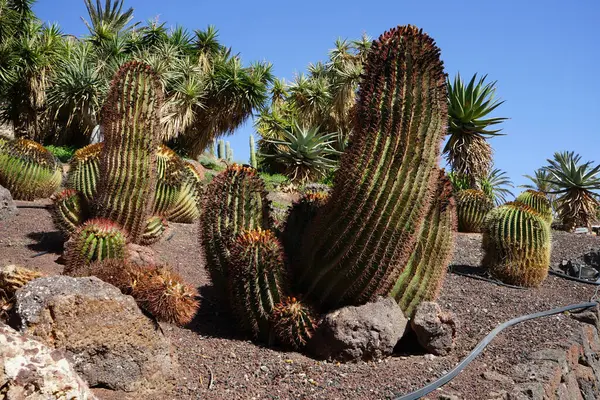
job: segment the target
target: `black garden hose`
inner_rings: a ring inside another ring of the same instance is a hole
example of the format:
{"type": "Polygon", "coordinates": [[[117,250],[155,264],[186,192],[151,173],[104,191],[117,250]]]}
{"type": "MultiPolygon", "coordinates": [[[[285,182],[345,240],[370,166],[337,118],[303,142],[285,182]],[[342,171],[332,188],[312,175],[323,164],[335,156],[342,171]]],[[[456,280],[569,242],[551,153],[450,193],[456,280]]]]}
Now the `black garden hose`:
{"type": "Polygon", "coordinates": [[[551,269],[549,271],[550,274],[566,279],[582,283],[584,283],[598,286],[599,284],[600,286],[600,278],[596,281],[592,281],[580,278],[574,277],[570,275],[558,272],[551,269]]]}
{"type": "Polygon", "coordinates": [[[527,289],[527,288],[519,286],[507,284],[502,282],[498,280],[488,278],[480,275],[474,274],[470,274],[457,271],[451,268],[450,267],[449,272],[450,272],[457,275],[488,282],[501,286],[507,287],[513,289],[517,289],[522,290],[527,289]]]}
{"type": "Polygon", "coordinates": [[[568,311],[579,309],[585,309],[594,307],[599,303],[596,301],[590,301],[590,302],[574,304],[532,314],[521,316],[502,323],[492,330],[471,352],[471,353],[458,364],[449,372],[426,386],[413,392],[397,397],[393,400],[417,400],[443,386],[457,376],[470,362],[474,360],[497,335],[502,331],[507,328],[528,320],[562,313],[568,311]]]}

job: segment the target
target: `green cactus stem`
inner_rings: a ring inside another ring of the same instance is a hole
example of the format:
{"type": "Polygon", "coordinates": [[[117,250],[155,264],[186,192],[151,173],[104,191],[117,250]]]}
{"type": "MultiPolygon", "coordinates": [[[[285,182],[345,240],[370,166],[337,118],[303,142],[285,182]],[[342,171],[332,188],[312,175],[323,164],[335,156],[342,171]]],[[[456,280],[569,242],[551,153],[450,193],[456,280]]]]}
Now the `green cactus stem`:
{"type": "Polygon", "coordinates": [[[64,234],[68,236],[75,232],[78,227],[89,217],[88,205],[85,199],[81,193],[72,189],[66,189],[53,196],[54,207],[52,209],[52,216],[55,224],[64,234]]]}
{"type": "Polygon", "coordinates": [[[116,224],[110,220],[102,219],[93,219],[87,221],[75,231],[71,238],[67,243],[64,257],[66,261],[65,273],[68,274],[95,261],[99,261],[111,258],[118,259],[124,259],[126,252],[126,233],[116,224]]]}
{"type": "Polygon", "coordinates": [[[269,203],[263,181],[254,169],[234,164],[215,177],[208,186],[204,196],[203,209],[203,216],[200,220],[200,242],[205,251],[206,259],[206,266],[212,281],[218,292],[222,293],[226,290],[231,247],[236,236],[240,233],[257,229],[267,229],[272,225],[269,214],[269,203]]]}
{"type": "Polygon", "coordinates": [[[310,340],[318,327],[318,318],[313,310],[308,306],[299,301],[293,297],[285,297],[283,301],[276,305],[273,311],[272,322],[276,338],[282,344],[296,350],[302,349],[310,340]]]}
{"type": "Polygon", "coordinates": [[[452,186],[442,170],[440,171],[437,190],[434,195],[434,200],[420,232],[418,243],[409,260],[408,264],[402,273],[391,291],[390,296],[395,298],[407,317],[412,317],[418,305],[424,301],[431,301],[437,298],[442,286],[448,266],[451,261],[454,250],[454,237],[456,229],[456,208],[452,193],[452,186]]]}
{"type": "Polygon", "coordinates": [[[545,219],[547,223],[551,224],[553,220],[552,206],[549,200],[546,195],[542,192],[537,191],[533,190],[527,190],[520,194],[514,201],[527,205],[532,208],[537,212],[545,219]]]}
{"type": "Polygon", "coordinates": [[[167,220],[160,216],[153,216],[148,218],[140,244],[145,245],[150,245],[159,241],[162,236],[166,230],[168,226],[167,220]]]}
{"type": "Polygon", "coordinates": [[[201,212],[200,207],[203,189],[202,186],[202,179],[196,169],[191,163],[184,161],[181,167],[181,181],[177,196],[167,213],[167,217],[170,221],[180,223],[192,223],[198,220],[201,212]]]}
{"type": "Polygon", "coordinates": [[[40,198],[50,197],[60,186],[62,179],[62,169],[57,158],[39,143],[25,139],[17,139],[5,142],[0,151],[0,184],[9,190],[14,199],[30,201],[40,198]]]}
{"type": "Polygon", "coordinates": [[[458,231],[461,232],[478,233],[482,231],[485,218],[489,211],[491,211],[494,207],[493,200],[482,191],[475,189],[460,190],[456,195],[456,199],[458,219],[458,231]]]}
{"type": "Polygon", "coordinates": [[[224,140],[222,139],[221,138],[218,142],[217,151],[218,149],[218,158],[221,159],[225,160],[227,155],[226,153],[226,149],[224,140]]]}
{"type": "Polygon", "coordinates": [[[164,145],[159,145],[157,153],[157,177],[155,194],[153,208],[153,214],[158,215],[162,215],[166,213],[172,208],[179,197],[183,179],[183,162],[175,152],[164,145]]]}
{"type": "Polygon", "coordinates": [[[272,328],[271,317],[276,305],[284,299],[285,285],[285,279],[283,253],[280,243],[271,231],[264,231],[259,229],[240,234],[233,243],[231,247],[231,262],[228,286],[229,300],[239,326],[244,331],[250,334],[256,339],[270,343],[272,339],[272,328]]]}
{"type": "Polygon", "coordinates": [[[551,239],[550,225],[544,217],[531,207],[519,202],[510,202],[491,211],[486,220],[483,238],[485,253],[483,264],[487,267],[492,275],[505,283],[527,287],[538,287],[547,276],[550,263],[551,239]]]}
{"type": "Polygon", "coordinates": [[[131,242],[139,243],[143,233],[147,219],[151,214],[153,204],[156,181],[156,153],[160,132],[160,111],[163,101],[163,92],[159,81],[149,66],[136,62],[131,62],[120,68],[113,81],[106,101],[103,107],[101,119],[105,140],[100,162],[100,179],[92,210],[94,216],[113,220],[126,231],[131,242]]]}
{"type": "Polygon", "coordinates": [[[230,145],[229,141],[227,142],[226,143],[226,160],[228,163],[232,163],[233,161],[233,151],[230,145]]]}
{"type": "Polygon", "coordinates": [[[373,43],[365,64],[356,107],[355,125],[348,149],[342,156],[333,191],[328,202],[320,210],[308,228],[301,244],[303,253],[300,269],[305,272],[298,283],[307,299],[323,307],[334,308],[350,304],[362,304],[390,292],[407,266],[420,237],[437,185],[437,164],[447,121],[447,101],[446,78],[440,58],[440,51],[430,37],[415,27],[405,26],[391,29],[373,43]]]}
{"type": "Polygon", "coordinates": [[[254,169],[255,167],[256,170],[257,166],[256,149],[253,135],[251,133],[249,141],[250,151],[250,164],[254,169]]]}
{"type": "Polygon", "coordinates": [[[99,173],[100,155],[104,146],[102,142],[83,147],[75,152],[69,163],[70,167],[67,179],[67,183],[68,187],[81,193],[87,202],[91,204],[95,196],[99,173]]]}

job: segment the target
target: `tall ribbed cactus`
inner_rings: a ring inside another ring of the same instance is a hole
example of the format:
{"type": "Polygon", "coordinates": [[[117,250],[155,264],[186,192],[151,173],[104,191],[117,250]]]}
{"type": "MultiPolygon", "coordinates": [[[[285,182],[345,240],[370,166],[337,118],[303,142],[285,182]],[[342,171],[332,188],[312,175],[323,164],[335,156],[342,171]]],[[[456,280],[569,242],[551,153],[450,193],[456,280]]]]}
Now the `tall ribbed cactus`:
{"type": "Polygon", "coordinates": [[[308,229],[302,244],[303,257],[300,268],[304,271],[299,285],[309,299],[329,308],[350,304],[361,304],[382,295],[389,294],[409,262],[428,214],[437,185],[437,162],[447,120],[446,77],[439,56],[439,50],[431,38],[415,27],[405,26],[390,30],[373,43],[365,65],[356,108],[356,121],[350,146],[342,157],[333,192],[327,204],[321,209],[308,229]]]}
{"type": "Polygon", "coordinates": [[[244,331],[263,341],[271,341],[272,327],[271,315],[277,304],[285,298],[287,280],[285,274],[283,251],[279,242],[272,232],[258,229],[242,233],[232,242],[228,286],[229,300],[239,326],[244,331]]]}
{"type": "Polygon", "coordinates": [[[200,241],[205,251],[208,271],[214,284],[222,294],[227,286],[228,268],[230,260],[231,245],[238,234],[257,229],[268,229],[271,225],[269,214],[269,203],[262,179],[258,175],[256,170],[234,164],[213,179],[206,189],[203,216],[200,221],[200,241]]]}
{"type": "Polygon", "coordinates": [[[79,191],[84,197],[88,203],[91,203],[95,195],[99,173],[100,155],[104,146],[102,142],[86,146],[76,151],[69,163],[70,167],[67,180],[67,184],[69,188],[79,191]]]}
{"type": "Polygon", "coordinates": [[[547,276],[550,263],[551,237],[550,225],[544,217],[531,207],[523,203],[515,201],[506,204],[491,211],[486,220],[483,238],[485,252],[484,263],[492,275],[506,283],[528,287],[537,287],[547,276]]]}
{"type": "Polygon", "coordinates": [[[230,146],[230,141],[226,142],[226,161],[229,163],[233,162],[233,151],[231,147],[230,146]]]}
{"type": "Polygon", "coordinates": [[[253,135],[251,134],[249,139],[250,153],[250,164],[253,168],[257,169],[257,165],[256,150],[255,143],[253,135]]]}
{"type": "Polygon", "coordinates": [[[14,199],[31,201],[37,198],[45,198],[51,196],[60,186],[62,179],[62,170],[57,158],[39,143],[25,139],[17,139],[5,142],[0,150],[0,184],[10,191],[14,199]]]}
{"type": "Polygon", "coordinates": [[[222,139],[221,138],[218,142],[217,150],[219,159],[226,159],[227,154],[226,153],[225,141],[222,139]]]}
{"type": "Polygon", "coordinates": [[[176,155],[174,151],[163,145],[159,145],[157,153],[157,176],[156,189],[153,207],[153,214],[159,215],[163,215],[173,206],[179,195],[183,177],[183,161],[176,155]]]}
{"type": "Polygon", "coordinates": [[[166,213],[169,220],[173,222],[186,223],[191,223],[197,220],[200,216],[200,204],[202,196],[202,179],[193,165],[189,162],[183,161],[181,165],[181,180],[177,196],[174,200],[171,206],[166,213]]]}
{"type": "Polygon", "coordinates": [[[456,229],[456,209],[452,193],[452,186],[442,170],[440,172],[437,187],[431,207],[419,234],[419,240],[416,247],[411,256],[406,267],[396,282],[389,295],[395,298],[407,317],[412,317],[418,305],[423,301],[431,301],[437,297],[441,288],[447,269],[453,255],[454,247],[454,233],[456,229]]]}
{"type": "Polygon", "coordinates": [[[533,190],[527,190],[520,194],[514,201],[527,205],[532,208],[537,212],[551,225],[553,219],[552,208],[551,204],[549,200],[546,195],[542,192],[537,191],[533,190]]]}
{"type": "Polygon", "coordinates": [[[158,79],[148,66],[133,61],[121,68],[113,80],[107,99],[102,110],[102,124],[105,140],[100,163],[100,179],[93,205],[93,213],[97,217],[110,219],[120,225],[128,234],[129,240],[135,243],[139,242],[144,231],[146,220],[151,214],[156,180],[156,153],[160,132],[160,108],[162,104],[163,93],[158,79]]]}
{"type": "Polygon", "coordinates": [[[458,218],[458,232],[464,232],[477,233],[481,232],[486,215],[494,208],[493,200],[482,191],[475,189],[460,190],[456,195],[456,202],[458,218]]]}

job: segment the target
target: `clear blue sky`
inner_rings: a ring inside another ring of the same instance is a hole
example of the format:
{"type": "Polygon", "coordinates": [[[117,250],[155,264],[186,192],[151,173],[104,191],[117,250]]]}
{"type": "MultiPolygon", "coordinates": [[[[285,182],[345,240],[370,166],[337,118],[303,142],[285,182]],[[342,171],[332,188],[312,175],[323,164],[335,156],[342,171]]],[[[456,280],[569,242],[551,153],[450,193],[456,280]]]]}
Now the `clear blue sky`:
{"type": "MultiPolygon", "coordinates": [[[[504,125],[505,136],[492,139],[496,166],[506,171],[517,184],[525,183],[522,174],[530,174],[557,150],[572,150],[581,154],[585,160],[600,162],[600,79],[598,75],[600,60],[600,0],[503,0],[499,1],[461,0],[316,1],[245,1],[213,2],[193,0],[126,0],[126,5],[135,8],[135,20],[143,21],[157,17],[168,25],[181,25],[191,30],[213,25],[219,29],[221,42],[240,53],[244,61],[265,60],[272,62],[276,76],[292,79],[295,73],[304,71],[308,63],[325,59],[336,38],[358,38],[364,31],[374,38],[393,26],[410,23],[421,27],[433,37],[441,48],[447,72],[453,77],[458,70],[466,78],[476,72],[488,74],[489,78],[498,81],[498,94],[505,102],[495,114],[511,118],[504,125]]],[[[77,35],[86,34],[86,29],[80,18],[87,14],[82,0],[38,0],[35,10],[42,20],[58,22],[65,32],[77,35]]],[[[254,130],[249,122],[230,139],[237,160],[246,161],[248,157],[248,137],[254,130]]]]}

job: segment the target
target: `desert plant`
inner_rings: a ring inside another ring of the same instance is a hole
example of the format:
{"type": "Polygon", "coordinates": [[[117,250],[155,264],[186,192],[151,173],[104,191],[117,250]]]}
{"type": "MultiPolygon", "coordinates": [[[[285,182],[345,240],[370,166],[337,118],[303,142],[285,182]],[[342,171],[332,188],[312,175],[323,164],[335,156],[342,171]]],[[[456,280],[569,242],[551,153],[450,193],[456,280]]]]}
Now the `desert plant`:
{"type": "Polygon", "coordinates": [[[481,232],[485,218],[488,213],[494,206],[493,201],[483,191],[475,189],[469,189],[456,192],[456,201],[458,220],[458,232],[470,232],[474,233],[481,232]]]}
{"type": "Polygon", "coordinates": [[[231,252],[228,283],[228,293],[230,304],[240,328],[254,337],[262,341],[269,342],[273,340],[273,329],[271,317],[276,305],[283,300],[286,293],[285,285],[289,282],[286,278],[283,254],[283,250],[278,240],[270,230],[264,231],[259,229],[245,232],[238,235],[231,245],[231,252]]]}
{"type": "Polygon", "coordinates": [[[178,195],[166,214],[168,219],[173,222],[184,223],[191,223],[195,221],[199,218],[201,213],[200,206],[202,195],[202,179],[194,166],[190,162],[184,161],[181,170],[181,182],[178,195]]]}
{"type": "Polygon", "coordinates": [[[348,148],[342,156],[333,191],[328,202],[318,213],[308,228],[301,245],[303,253],[300,269],[304,272],[298,280],[298,288],[309,300],[322,307],[331,308],[351,304],[361,304],[382,295],[388,295],[406,269],[412,254],[422,235],[429,235],[421,229],[426,222],[437,185],[437,161],[447,119],[447,97],[443,65],[439,58],[439,50],[431,38],[411,25],[391,29],[374,42],[369,53],[356,107],[356,125],[348,148]],[[419,129],[406,129],[413,123],[418,124],[419,129]],[[405,90],[419,84],[420,90],[405,90]],[[393,102],[401,98],[403,102],[393,102]]]}
{"type": "Polygon", "coordinates": [[[520,194],[515,200],[515,201],[526,205],[530,207],[542,216],[547,223],[551,224],[553,219],[553,213],[552,209],[551,204],[545,193],[533,190],[527,190],[520,194]]]}
{"type": "Polygon", "coordinates": [[[104,146],[102,142],[83,147],[75,152],[70,162],[70,167],[67,179],[67,183],[68,187],[81,193],[89,204],[91,203],[96,194],[97,183],[99,174],[99,169],[100,155],[104,146]]]}
{"type": "Polygon", "coordinates": [[[391,291],[390,296],[395,298],[407,317],[412,317],[417,307],[421,302],[434,300],[440,292],[446,272],[454,251],[454,233],[456,229],[456,209],[452,193],[452,186],[442,170],[440,171],[433,202],[431,207],[419,234],[419,240],[405,268],[400,275],[391,291]]]}
{"type": "Polygon", "coordinates": [[[546,169],[550,175],[548,182],[555,187],[549,192],[557,195],[557,208],[558,216],[566,230],[571,230],[578,226],[585,226],[589,228],[599,205],[599,195],[593,191],[600,190],[600,165],[593,166],[591,160],[582,164],[580,155],[571,152],[554,153],[554,158],[547,160],[549,164],[546,169]]]}
{"type": "Polygon", "coordinates": [[[530,287],[538,287],[547,276],[550,263],[551,239],[550,225],[545,218],[531,207],[520,202],[510,202],[491,211],[488,215],[485,226],[483,238],[485,253],[484,264],[493,276],[508,284],[530,287]]]}
{"type": "Polygon", "coordinates": [[[51,152],[57,159],[64,163],[69,162],[72,157],[75,151],[76,151],[74,147],[70,146],[58,146],[48,145],[50,146],[45,146],[47,150],[51,152]]]}
{"type": "Polygon", "coordinates": [[[256,152],[254,138],[251,134],[250,137],[249,141],[250,151],[250,164],[255,170],[258,166],[256,156],[256,152]]]}
{"type": "Polygon", "coordinates": [[[62,180],[62,170],[56,157],[40,144],[26,139],[16,139],[5,143],[0,151],[0,184],[10,191],[14,199],[21,200],[33,200],[37,198],[46,198],[53,194],[59,187],[62,180]]]}
{"type": "Polygon", "coordinates": [[[183,162],[176,153],[164,145],[159,145],[157,153],[157,175],[156,188],[153,206],[153,214],[158,215],[164,215],[173,205],[179,196],[182,179],[183,162]]]}
{"type": "Polygon", "coordinates": [[[342,153],[333,148],[332,144],[337,142],[338,137],[337,133],[331,133],[323,134],[319,132],[319,127],[306,128],[301,126],[296,123],[293,128],[282,132],[283,139],[263,139],[267,142],[273,144],[273,153],[261,153],[261,156],[267,158],[276,158],[279,163],[285,166],[284,174],[294,181],[305,182],[309,180],[316,180],[325,175],[327,171],[334,168],[337,163],[333,156],[338,156],[342,153]]]}
{"type": "Polygon", "coordinates": [[[3,296],[10,300],[15,295],[16,291],[31,281],[38,278],[42,277],[43,273],[26,268],[14,265],[8,265],[0,269],[0,298],[3,296]]]}
{"type": "Polygon", "coordinates": [[[217,150],[218,158],[221,159],[225,160],[226,158],[226,152],[225,141],[221,139],[218,142],[217,150]]]}
{"type": "Polygon", "coordinates": [[[529,175],[524,175],[525,178],[530,179],[531,183],[524,185],[520,185],[519,187],[526,189],[534,190],[539,192],[548,193],[553,190],[553,186],[550,182],[551,176],[550,172],[544,168],[540,168],[535,170],[533,176],[529,175]]]}
{"type": "Polygon", "coordinates": [[[506,176],[506,172],[496,168],[489,172],[486,176],[480,179],[479,182],[481,189],[486,195],[492,199],[497,206],[507,202],[507,196],[514,196],[509,188],[515,188],[511,180],[506,176]]]}
{"type": "Polygon", "coordinates": [[[72,189],[66,189],[54,195],[52,199],[54,203],[52,210],[53,223],[67,236],[73,234],[77,229],[89,216],[88,204],[80,192],[72,189]]]}
{"type": "Polygon", "coordinates": [[[92,219],[87,221],[82,225],[72,234],[71,239],[67,242],[64,257],[66,261],[65,271],[68,272],[84,265],[89,264],[95,261],[100,261],[111,258],[124,259],[126,255],[126,246],[127,236],[120,226],[109,220],[105,219],[92,219]]]}
{"type": "Polygon", "coordinates": [[[275,305],[272,315],[272,323],[275,336],[280,343],[295,349],[302,349],[310,340],[313,336],[318,326],[318,320],[315,313],[311,308],[294,297],[286,297],[279,303],[275,305]]]}
{"type": "Polygon", "coordinates": [[[453,82],[448,81],[448,132],[450,136],[443,151],[453,172],[468,177],[472,183],[473,188],[476,184],[476,180],[485,177],[491,169],[493,152],[491,147],[485,139],[500,135],[500,129],[493,130],[489,128],[502,122],[507,119],[502,117],[488,118],[490,114],[504,102],[495,99],[495,82],[485,83],[486,75],[477,81],[477,74],[473,76],[469,83],[465,84],[458,73],[453,82]]]}
{"type": "Polygon", "coordinates": [[[140,241],[140,244],[145,245],[150,245],[157,242],[162,236],[168,226],[167,220],[160,216],[153,216],[148,218],[146,222],[145,228],[140,241]]]}

